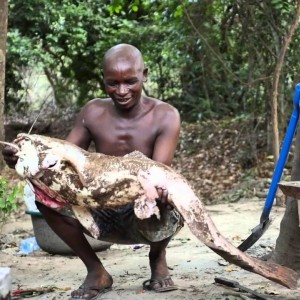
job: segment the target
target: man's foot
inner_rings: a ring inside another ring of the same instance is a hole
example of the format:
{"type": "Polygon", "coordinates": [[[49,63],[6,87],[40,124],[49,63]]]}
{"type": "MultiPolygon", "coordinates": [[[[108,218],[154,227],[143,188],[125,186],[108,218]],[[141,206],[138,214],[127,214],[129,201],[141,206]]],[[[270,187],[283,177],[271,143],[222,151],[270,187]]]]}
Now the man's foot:
{"type": "Polygon", "coordinates": [[[96,270],[88,272],[88,274],[83,284],[76,290],[75,290],[71,293],[71,297],[70,300],[81,299],[90,300],[94,299],[92,300],[98,299],[98,297],[102,294],[111,290],[112,284],[113,284],[113,280],[111,276],[107,272],[100,269],[101,270],[96,270]]]}
{"type": "Polygon", "coordinates": [[[146,290],[158,292],[165,292],[175,290],[179,289],[178,288],[178,286],[176,286],[170,276],[167,276],[164,278],[150,279],[143,282],[143,288],[146,290]]]}
{"type": "Polygon", "coordinates": [[[106,288],[90,287],[86,287],[82,286],[78,289],[76,290],[71,293],[71,297],[70,300],[84,299],[87,300],[95,300],[103,294],[111,290],[112,288],[110,287],[106,288]]]}
{"type": "Polygon", "coordinates": [[[168,238],[164,240],[159,242],[154,242],[150,244],[150,249],[149,256],[151,272],[151,278],[143,283],[143,288],[147,290],[158,292],[162,292],[174,290],[177,290],[178,288],[174,283],[170,276],[166,260],[166,248],[171,238],[168,238]]]}

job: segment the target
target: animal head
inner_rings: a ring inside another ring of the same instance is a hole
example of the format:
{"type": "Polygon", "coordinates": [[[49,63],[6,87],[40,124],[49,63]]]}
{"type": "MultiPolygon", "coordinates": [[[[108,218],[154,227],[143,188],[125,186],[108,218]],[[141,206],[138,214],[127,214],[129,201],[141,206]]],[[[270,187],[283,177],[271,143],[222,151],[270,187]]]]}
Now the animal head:
{"type": "Polygon", "coordinates": [[[71,165],[76,169],[80,168],[85,161],[84,150],[81,149],[65,141],[44,136],[38,135],[32,135],[21,133],[16,138],[13,143],[0,142],[1,143],[10,145],[18,150],[15,155],[19,158],[15,167],[17,174],[24,178],[40,178],[47,170],[58,171],[62,169],[67,163],[71,165]]]}
{"type": "Polygon", "coordinates": [[[15,168],[18,174],[22,177],[27,177],[29,178],[37,176],[39,172],[39,158],[37,149],[31,139],[25,135],[19,135],[14,141],[13,143],[9,143],[1,141],[0,142],[2,144],[8,145],[17,150],[15,154],[18,158],[15,168]]]}

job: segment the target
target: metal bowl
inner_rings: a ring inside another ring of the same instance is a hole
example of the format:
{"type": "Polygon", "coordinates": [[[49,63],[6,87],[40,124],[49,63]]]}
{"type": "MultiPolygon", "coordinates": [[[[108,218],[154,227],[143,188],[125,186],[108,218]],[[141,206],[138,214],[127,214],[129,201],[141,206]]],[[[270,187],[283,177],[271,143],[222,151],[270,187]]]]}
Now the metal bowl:
{"type": "MultiPolygon", "coordinates": [[[[37,242],[41,249],[51,254],[70,255],[74,255],[74,251],[59,237],[56,234],[49,226],[44,218],[40,212],[32,211],[26,211],[26,213],[30,215],[32,221],[34,234],[37,242]]],[[[95,252],[103,251],[109,248],[113,244],[106,242],[97,240],[85,235],[85,236],[95,252]]]]}

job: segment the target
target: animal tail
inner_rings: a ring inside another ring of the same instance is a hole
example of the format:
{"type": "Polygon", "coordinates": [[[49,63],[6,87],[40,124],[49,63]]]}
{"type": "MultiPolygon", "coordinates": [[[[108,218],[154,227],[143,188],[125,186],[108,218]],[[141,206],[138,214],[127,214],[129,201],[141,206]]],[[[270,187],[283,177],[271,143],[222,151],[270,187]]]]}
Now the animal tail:
{"type": "Polygon", "coordinates": [[[293,270],[275,263],[273,262],[266,262],[252,257],[246,253],[242,252],[223,237],[216,227],[204,206],[186,182],[181,179],[170,187],[168,186],[169,193],[174,204],[185,220],[186,223],[194,235],[208,247],[227,261],[236,265],[246,270],[260,275],[284,286],[291,289],[295,289],[297,286],[298,273],[293,270]]]}

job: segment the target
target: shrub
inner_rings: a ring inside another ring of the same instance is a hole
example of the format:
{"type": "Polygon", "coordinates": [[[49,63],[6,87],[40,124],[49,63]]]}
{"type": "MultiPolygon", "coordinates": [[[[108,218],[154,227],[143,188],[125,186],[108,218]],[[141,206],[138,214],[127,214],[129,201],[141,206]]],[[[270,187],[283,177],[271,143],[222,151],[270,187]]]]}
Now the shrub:
{"type": "Polygon", "coordinates": [[[18,196],[22,195],[23,191],[23,189],[20,185],[16,184],[14,185],[9,183],[9,181],[4,177],[0,177],[0,225],[3,225],[9,216],[12,212],[16,211],[19,206],[18,200],[18,196]]]}

